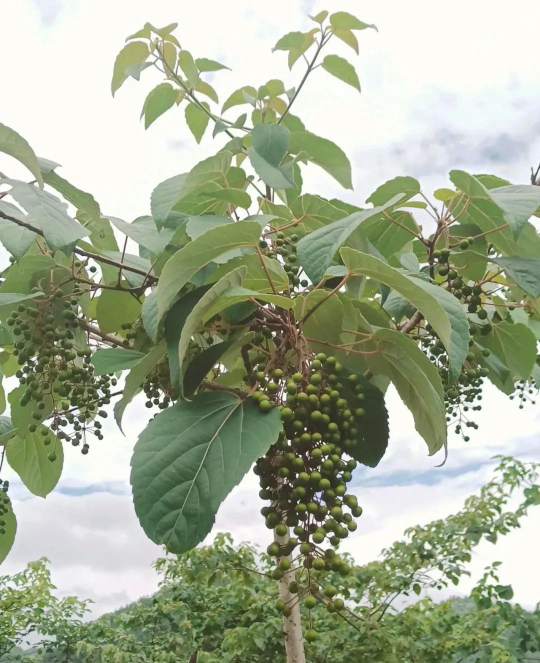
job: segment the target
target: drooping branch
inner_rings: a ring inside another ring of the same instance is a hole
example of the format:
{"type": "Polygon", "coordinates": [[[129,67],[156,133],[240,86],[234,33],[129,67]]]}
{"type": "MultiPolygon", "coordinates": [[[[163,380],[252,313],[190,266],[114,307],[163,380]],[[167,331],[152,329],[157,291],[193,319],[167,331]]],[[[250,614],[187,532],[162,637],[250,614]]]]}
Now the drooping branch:
{"type": "MultiPolygon", "coordinates": [[[[158,281],[157,277],[150,275],[147,271],[139,269],[118,261],[112,259],[102,255],[87,251],[76,246],[73,251],[77,255],[86,257],[95,261],[117,267],[122,270],[137,274],[145,277],[148,284],[155,283],[158,281]]],[[[19,226],[27,229],[39,236],[44,237],[44,234],[42,230],[26,222],[0,211],[0,217],[14,223],[19,226]]]]}

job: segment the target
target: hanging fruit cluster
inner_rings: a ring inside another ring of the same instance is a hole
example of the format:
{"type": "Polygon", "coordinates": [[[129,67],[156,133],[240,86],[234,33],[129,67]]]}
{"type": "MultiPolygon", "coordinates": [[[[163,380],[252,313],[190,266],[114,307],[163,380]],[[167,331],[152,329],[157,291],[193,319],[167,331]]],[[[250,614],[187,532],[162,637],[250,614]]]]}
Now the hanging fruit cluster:
{"type": "MultiPolygon", "coordinates": [[[[359,428],[364,417],[364,388],[355,374],[346,375],[336,358],[320,353],[313,359],[306,374],[299,372],[287,375],[278,367],[266,373],[263,365],[259,365],[251,377],[260,387],[254,394],[261,412],[268,412],[275,407],[280,407],[283,426],[278,442],[257,463],[254,470],[260,479],[260,497],[270,503],[261,510],[268,528],[274,529],[277,537],[285,535],[291,527],[294,535],[284,545],[274,542],[268,547],[268,554],[279,560],[272,576],[277,579],[291,569],[291,562],[298,567],[297,577],[290,590],[304,597],[305,605],[310,609],[319,600],[324,601],[331,612],[342,608],[342,599],[334,599],[335,589],[331,586],[322,588],[319,577],[313,576],[311,572],[338,571],[346,576],[350,570],[333,548],[358,528],[355,520],[363,513],[355,496],[346,491],[357,463],[351,456],[359,443],[359,428]]],[[[277,606],[286,612],[291,606],[277,606]]]]}
{"type": "Polygon", "coordinates": [[[263,254],[270,258],[275,258],[279,255],[283,260],[283,267],[288,276],[292,288],[299,286],[304,288],[308,286],[308,281],[299,277],[301,269],[297,263],[297,243],[299,239],[298,235],[294,233],[287,236],[282,232],[269,235],[270,245],[264,239],[260,241],[259,245],[262,250],[263,254]]]}
{"type": "MultiPolygon", "coordinates": [[[[78,312],[81,289],[76,284],[71,294],[59,287],[55,288],[47,298],[38,298],[27,304],[20,304],[7,320],[15,340],[13,353],[17,358],[20,369],[15,373],[20,383],[25,389],[20,400],[20,407],[32,407],[31,420],[27,430],[33,434],[39,427],[45,445],[51,444],[49,429],[39,426],[44,420],[52,419],[50,426],[60,440],[70,440],[75,447],[82,443],[82,454],[88,453],[89,447],[86,436],[90,433],[103,440],[102,425],[97,417],[106,417],[107,413],[100,408],[110,403],[111,389],[117,382],[113,375],[95,376],[91,360],[92,351],[82,344],[76,332],[79,326],[78,312]]],[[[48,460],[55,461],[55,454],[51,451],[48,460]]]]}
{"type": "Polygon", "coordinates": [[[9,480],[2,481],[0,478],[0,537],[5,536],[7,531],[7,517],[10,512],[11,502],[7,494],[9,487],[9,480]]]}
{"type": "Polygon", "coordinates": [[[152,372],[147,377],[144,381],[142,387],[147,399],[145,404],[148,409],[152,408],[156,406],[161,410],[166,409],[172,402],[175,396],[170,380],[170,372],[168,362],[160,362],[152,372]]]}

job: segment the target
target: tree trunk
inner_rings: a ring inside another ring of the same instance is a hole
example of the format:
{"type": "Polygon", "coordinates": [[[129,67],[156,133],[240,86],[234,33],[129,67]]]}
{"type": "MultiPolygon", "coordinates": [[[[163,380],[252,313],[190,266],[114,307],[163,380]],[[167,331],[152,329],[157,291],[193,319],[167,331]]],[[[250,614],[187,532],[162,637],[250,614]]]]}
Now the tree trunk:
{"type": "MultiPolygon", "coordinates": [[[[300,607],[296,595],[291,594],[288,588],[289,583],[294,579],[294,571],[292,570],[285,573],[282,579],[278,581],[279,595],[286,605],[291,607],[291,613],[289,617],[283,616],[283,633],[284,637],[287,663],[306,663],[302,633],[302,629],[300,607]]],[[[281,545],[285,545],[289,538],[288,534],[282,537],[275,535],[275,540],[281,545]]]]}

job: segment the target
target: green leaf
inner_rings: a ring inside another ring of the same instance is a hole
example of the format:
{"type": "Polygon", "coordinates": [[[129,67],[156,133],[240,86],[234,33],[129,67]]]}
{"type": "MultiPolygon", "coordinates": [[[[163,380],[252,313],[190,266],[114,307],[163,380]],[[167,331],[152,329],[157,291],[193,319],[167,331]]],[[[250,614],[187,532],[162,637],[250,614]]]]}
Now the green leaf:
{"type": "Polygon", "coordinates": [[[234,188],[224,188],[222,189],[217,189],[211,192],[204,194],[207,197],[216,200],[222,200],[235,207],[240,207],[247,210],[251,205],[252,202],[251,197],[246,191],[234,188]]]}
{"type": "Polygon", "coordinates": [[[149,54],[149,49],[147,43],[140,41],[127,43],[119,53],[115,61],[111,86],[112,96],[120,88],[127,78],[126,69],[131,66],[145,61],[149,54]]]}
{"type": "Polygon", "coordinates": [[[252,147],[263,159],[273,166],[279,166],[286,154],[290,138],[290,133],[288,129],[281,125],[258,124],[253,129],[251,134],[252,140],[252,147]]]}
{"type": "MultiPolygon", "coordinates": [[[[279,295],[263,293],[243,287],[237,287],[231,286],[229,290],[210,308],[205,317],[208,319],[225,309],[239,303],[247,301],[251,299],[256,299],[263,302],[271,303],[278,307],[288,310],[294,306],[294,302],[291,298],[279,295]]],[[[226,265],[230,268],[230,262],[226,265]]]]}
{"type": "Polygon", "coordinates": [[[30,300],[38,299],[44,295],[44,293],[40,292],[33,293],[29,294],[22,294],[6,292],[4,293],[0,293],[0,307],[5,306],[9,306],[23,301],[30,300]]]}
{"type": "Polygon", "coordinates": [[[384,204],[398,194],[404,194],[399,202],[402,205],[416,195],[420,193],[421,189],[420,183],[413,177],[406,176],[404,177],[396,177],[386,182],[377,188],[375,192],[370,195],[366,200],[367,203],[371,203],[375,206],[384,204]]]}
{"type": "Polygon", "coordinates": [[[396,291],[420,311],[436,332],[449,353],[449,378],[451,382],[455,381],[460,373],[468,351],[469,333],[468,321],[463,307],[457,299],[443,288],[418,278],[407,276],[373,256],[359,252],[349,248],[342,248],[341,253],[342,258],[350,273],[366,276],[382,283],[396,291]]]}
{"type": "Polygon", "coordinates": [[[309,15],[311,19],[316,22],[320,24],[322,24],[326,19],[329,13],[328,11],[324,10],[313,16],[309,15]]]}
{"type": "Polygon", "coordinates": [[[193,89],[197,84],[199,80],[199,73],[196,62],[191,54],[185,50],[181,50],[178,56],[179,65],[187,79],[190,88],[193,89]]]}
{"type": "Polygon", "coordinates": [[[327,72],[358,90],[360,93],[361,89],[359,79],[355,69],[346,59],[336,55],[327,55],[322,62],[322,66],[327,72]]]}
{"type": "MultiPolygon", "coordinates": [[[[328,297],[328,292],[320,289],[309,293],[306,297],[300,296],[295,297],[295,316],[297,320],[309,315],[302,326],[303,333],[308,340],[311,350],[315,353],[322,352],[327,354],[329,349],[327,343],[338,345],[342,343],[342,337],[343,321],[345,313],[343,304],[338,297],[328,297]]],[[[332,350],[332,354],[343,364],[346,354],[346,350],[332,350]]]]}
{"type": "Polygon", "coordinates": [[[165,266],[162,272],[158,286],[158,321],[163,318],[176,296],[184,286],[197,272],[214,259],[233,249],[251,246],[256,246],[261,233],[261,226],[256,222],[243,221],[223,226],[217,227],[194,240],[175,253],[165,266]]]}
{"type": "Polygon", "coordinates": [[[6,416],[0,416],[0,436],[4,436],[7,433],[13,430],[13,426],[12,422],[10,418],[6,416]]]}
{"type": "Polygon", "coordinates": [[[199,72],[210,72],[217,71],[225,69],[230,70],[230,68],[216,61],[210,59],[204,58],[196,58],[195,62],[199,72]]]}
{"type": "Polygon", "coordinates": [[[156,416],[140,436],[135,448],[132,460],[131,482],[136,513],[148,537],[156,543],[164,544],[170,552],[181,553],[191,549],[203,540],[212,528],[218,508],[225,498],[244,476],[254,461],[266,452],[277,439],[282,423],[277,409],[263,415],[252,399],[243,400],[229,393],[205,393],[195,396],[192,401],[179,403],[156,416]]]}
{"type": "Polygon", "coordinates": [[[233,288],[241,286],[248,270],[242,266],[237,268],[222,278],[207,291],[195,305],[187,317],[183,326],[179,329],[180,333],[178,343],[178,365],[181,367],[187,352],[191,338],[206,317],[208,313],[217,302],[233,288]]]}
{"type": "Polygon", "coordinates": [[[272,125],[261,123],[254,126],[252,133],[252,147],[247,151],[253,167],[263,182],[274,188],[280,189],[291,188],[294,184],[292,162],[284,166],[280,165],[287,151],[290,137],[289,129],[281,125],[272,125]]]}
{"type": "Polygon", "coordinates": [[[149,374],[162,359],[166,353],[166,343],[164,340],[152,348],[149,353],[134,366],[126,377],[122,398],[114,405],[114,412],[115,420],[122,431],[121,423],[124,411],[135,395],[139,390],[141,384],[149,374]]]}
{"type": "Polygon", "coordinates": [[[39,279],[44,278],[50,278],[51,271],[56,265],[55,261],[48,255],[29,255],[22,258],[3,273],[4,280],[0,287],[0,292],[7,293],[18,293],[29,294],[32,287],[38,283],[39,279]]]}
{"type": "Polygon", "coordinates": [[[191,239],[196,239],[210,230],[224,225],[236,222],[231,217],[207,215],[202,216],[190,216],[186,224],[186,232],[191,239]]]}
{"type": "MultiPolygon", "coordinates": [[[[127,292],[112,290],[104,290],[97,300],[96,315],[100,330],[105,333],[114,332],[120,330],[123,324],[132,323],[138,318],[141,312],[141,303],[134,296],[127,292]]],[[[127,284],[123,282],[125,288],[127,284]]]]}
{"type": "MultiPolygon", "coordinates": [[[[0,241],[5,248],[17,259],[22,257],[26,253],[37,237],[35,233],[6,219],[0,218],[0,241]]],[[[18,207],[0,199],[0,212],[17,219],[26,222],[26,216],[18,207]]]]}
{"type": "Polygon", "coordinates": [[[437,369],[426,356],[410,338],[400,332],[387,329],[378,329],[373,336],[373,344],[366,345],[366,350],[376,349],[377,354],[365,356],[366,361],[372,372],[377,375],[381,373],[389,377],[394,384],[401,398],[413,415],[416,429],[427,443],[430,455],[436,453],[446,442],[446,417],[442,384],[437,369]]]}
{"type": "Polygon", "coordinates": [[[276,291],[279,292],[287,289],[289,283],[287,274],[284,270],[282,265],[277,260],[268,258],[263,255],[263,259],[265,270],[262,266],[258,255],[252,254],[230,259],[224,264],[218,266],[211,274],[210,279],[214,282],[221,278],[234,268],[244,265],[247,269],[247,274],[244,283],[244,288],[261,293],[273,292],[272,285],[268,282],[267,272],[276,291]]]}
{"type": "Polygon", "coordinates": [[[40,167],[35,153],[27,141],[15,131],[0,122],[0,152],[4,153],[16,159],[27,168],[34,176],[42,188],[43,186],[43,181],[40,167]]]}
{"type": "MultiPolygon", "coordinates": [[[[145,258],[127,253],[121,252],[105,251],[104,254],[110,258],[118,262],[121,262],[126,265],[145,272],[152,275],[155,275],[150,261],[145,258]]],[[[145,280],[145,276],[125,270],[123,275],[128,283],[131,287],[141,287],[145,280]]]]}
{"type": "Polygon", "coordinates": [[[502,267],[509,278],[526,293],[535,298],[540,298],[540,259],[529,259],[517,257],[505,257],[491,258],[489,259],[502,267]]]}
{"type": "Polygon", "coordinates": [[[361,407],[365,410],[365,415],[355,420],[355,426],[359,429],[353,444],[345,445],[346,452],[359,462],[370,467],[376,467],[385,454],[388,445],[389,433],[388,413],[385,403],[383,393],[375,386],[362,376],[357,376],[353,385],[347,379],[353,372],[344,367],[340,376],[344,386],[340,391],[341,396],[347,400],[350,406],[361,407]],[[356,395],[351,386],[361,385],[363,389],[363,400],[359,402],[356,395]]]}
{"type": "MultiPolygon", "coordinates": [[[[29,424],[38,424],[37,420],[33,418],[33,414],[37,411],[36,404],[32,402],[22,406],[21,401],[22,397],[26,390],[25,385],[20,385],[11,391],[8,395],[8,401],[10,405],[10,414],[13,425],[19,432],[19,437],[23,437],[29,434],[28,430],[29,424]]],[[[52,413],[54,405],[51,395],[46,393],[42,402],[45,406],[45,409],[40,411],[42,418],[46,418],[52,413]]]]}
{"type": "Polygon", "coordinates": [[[209,289],[209,286],[205,286],[196,289],[186,294],[177,301],[173,305],[168,312],[164,324],[164,332],[167,348],[171,384],[176,391],[181,392],[182,374],[182,363],[179,358],[178,346],[181,334],[187,319],[195,306],[209,289]]]}
{"type": "Polygon", "coordinates": [[[10,440],[6,447],[6,458],[12,469],[16,472],[30,492],[41,497],[45,497],[55,488],[61,475],[64,461],[63,448],[61,441],[45,426],[39,425],[35,433],[27,433],[23,438],[16,436],[10,440]],[[47,438],[51,443],[46,446],[41,431],[49,431],[47,438]],[[53,452],[55,459],[51,461],[48,456],[53,452]]]}
{"type": "Polygon", "coordinates": [[[185,117],[187,125],[199,144],[205,132],[209,122],[209,117],[206,113],[193,103],[189,103],[185,109],[185,117]]]}
{"type": "Polygon", "coordinates": [[[292,154],[298,154],[304,151],[308,156],[309,160],[322,168],[339,182],[344,188],[349,189],[353,188],[352,184],[351,165],[349,160],[343,151],[335,144],[328,140],[306,131],[292,131],[290,139],[289,152],[292,154]]]}
{"type": "Polygon", "coordinates": [[[41,229],[49,246],[54,249],[62,249],[76,242],[90,233],[85,228],[67,214],[67,205],[61,201],[55,196],[32,185],[20,181],[8,180],[12,187],[10,194],[17,203],[27,211],[28,215],[26,220],[31,225],[41,229]]]}
{"type": "Polygon", "coordinates": [[[229,109],[235,106],[242,105],[247,103],[245,95],[256,98],[257,94],[257,90],[251,86],[245,86],[232,93],[228,99],[225,102],[222,108],[222,113],[229,109]]]}
{"type": "MultiPolygon", "coordinates": [[[[272,166],[251,147],[248,150],[248,155],[252,166],[256,173],[264,183],[273,188],[278,189],[288,189],[295,186],[292,163],[277,167],[272,166]]],[[[255,126],[267,126],[259,124],[255,126]]]]}
{"type": "Polygon", "coordinates": [[[376,215],[399,200],[398,195],[384,205],[352,214],[318,229],[302,238],[297,244],[298,258],[299,262],[312,282],[316,284],[321,281],[339,249],[359,226],[367,219],[376,215]]]}
{"type": "Polygon", "coordinates": [[[310,232],[347,216],[347,212],[337,208],[328,201],[318,196],[306,194],[297,198],[292,204],[290,208],[294,215],[297,219],[302,218],[302,225],[310,232]]]}
{"type": "Polygon", "coordinates": [[[157,288],[153,288],[147,295],[142,305],[141,315],[142,317],[143,326],[150,339],[155,343],[157,341],[158,333],[157,304],[157,288]]]}
{"type": "MultiPolygon", "coordinates": [[[[77,209],[77,218],[90,232],[90,242],[97,248],[103,251],[118,251],[118,246],[110,223],[101,213],[100,207],[92,195],[77,188],[52,170],[43,174],[45,183],[52,187],[77,209]]],[[[118,273],[116,268],[102,264],[101,266],[107,283],[111,282],[118,273]]]]}
{"type": "Polygon", "coordinates": [[[342,11],[331,14],[330,19],[330,23],[333,28],[342,29],[363,30],[369,28],[377,29],[375,25],[365,23],[349,13],[342,11]]]}
{"type": "Polygon", "coordinates": [[[164,226],[171,211],[178,200],[178,196],[182,185],[188,174],[181,174],[170,178],[160,183],[153,191],[151,197],[151,209],[152,215],[158,228],[160,228],[164,226]]]}
{"type": "Polygon", "coordinates": [[[5,532],[4,534],[0,534],[0,565],[5,560],[11,549],[14,542],[17,528],[17,522],[13,510],[11,501],[6,493],[2,490],[0,490],[0,500],[3,504],[4,508],[2,519],[6,521],[6,525],[4,526],[5,532]]]}
{"type": "MultiPolygon", "coordinates": [[[[207,83],[203,81],[199,80],[195,88],[195,91],[207,96],[216,103],[218,103],[219,99],[217,94],[214,88],[207,83]]],[[[203,104],[208,108],[208,104],[203,104]]]]}
{"type": "Polygon", "coordinates": [[[514,594],[512,586],[510,585],[502,586],[504,585],[496,585],[495,590],[500,598],[504,600],[510,600],[513,598],[514,594]]]}
{"type": "Polygon", "coordinates": [[[417,233],[418,229],[412,216],[409,212],[401,210],[390,209],[384,214],[374,216],[364,222],[361,227],[361,231],[383,257],[387,259],[398,253],[413,239],[411,233],[417,233]]]}
{"type": "Polygon", "coordinates": [[[185,372],[183,383],[183,390],[185,397],[190,398],[199,387],[202,381],[216,364],[218,363],[220,359],[236,341],[235,337],[226,341],[215,343],[194,357],[190,362],[185,372]]]}
{"type": "Polygon", "coordinates": [[[476,178],[463,171],[453,169],[450,173],[450,178],[458,190],[463,192],[469,197],[467,210],[474,222],[484,230],[492,229],[507,223],[512,231],[514,238],[517,238],[523,229],[525,224],[540,205],[540,187],[530,185],[508,186],[489,189],[476,178]]]}
{"type": "Polygon", "coordinates": [[[132,367],[140,361],[146,354],[131,349],[113,348],[108,349],[99,349],[92,355],[92,363],[94,367],[94,374],[98,376],[125,370],[132,367]]]}
{"type": "Polygon", "coordinates": [[[348,45],[359,55],[359,46],[357,38],[353,32],[349,29],[342,29],[334,29],[334,35],[348,45]]]}
{"type": "Polygon", "coordinates": [[[152,90],[148,95],[144,103],[143,112],[145,119],[145,130],[158,118],[168,110],[174,106],[178,95],[178,90],[168,83],[161,83],[152,90]]]}
{"type": "Polygon", "coordinates": [[[116,217],[109,217],[110,222],[121,232],[141,246],[146,248],[154,254],[159,255],[163,252],[171,240],[175,231],[169,228],[163,228],[159,231],[152,216],[145,216],[137,218],[133,223],[128,223],[116,217]]]}
{"type": "Polygon", "coordinates": [[[299,32],[292,32],[285,35],[279,39],[275,46],[272,50],[275,51],[279,50],[288,51],[292,49],[299,49],[303,46],[305,38],[305,33],[299,32]]]}
{"type": "Polygon", "coordinates": [[[479,341],[483,346],[488,348],[497,356],[500,361],[510,369],[512,376],[525,380],[529,379],[536,362],[537,350],[536,338],[532,330],[527,326],[521,323],[514,324],[504,321],[494,325],[491,333],[487,336],[482,336],[479,341]]]}

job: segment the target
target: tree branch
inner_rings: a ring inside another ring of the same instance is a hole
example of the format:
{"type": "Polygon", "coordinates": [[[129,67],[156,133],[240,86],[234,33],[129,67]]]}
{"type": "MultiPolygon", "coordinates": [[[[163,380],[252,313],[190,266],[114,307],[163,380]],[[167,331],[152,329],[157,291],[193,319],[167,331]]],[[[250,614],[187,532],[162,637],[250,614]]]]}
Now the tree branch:
{"type": "MultiPolygon", "coordinates": [[[[86,257],[102,263],[117,267],[126,271],[138,274],[146,278],[146,280],[152,283],[156,283],[158,281],[157,277],[148,274],[146,271],[138,269],[104,256],[97,254],[75,247],[73,252],[78,255],[86,257]]],[[[25,228],[38,235],[44,238],[44,234],[42,230],[24,221],[22,221],[1,211],[0,212],[0,218],[10,221],[21,227],[25,228]]]]}
{"type": "Polygon", "coordinates": [[[98,328],[91,324],[79,318],[79,326],[86,331],[92,335],[108,343],[128,350],[121,339],[113,335],[101,332],[98,328]]]}

